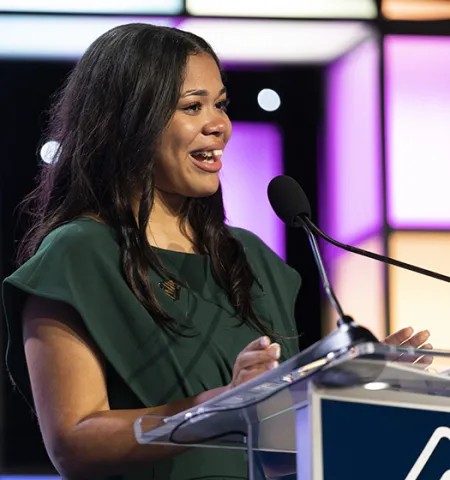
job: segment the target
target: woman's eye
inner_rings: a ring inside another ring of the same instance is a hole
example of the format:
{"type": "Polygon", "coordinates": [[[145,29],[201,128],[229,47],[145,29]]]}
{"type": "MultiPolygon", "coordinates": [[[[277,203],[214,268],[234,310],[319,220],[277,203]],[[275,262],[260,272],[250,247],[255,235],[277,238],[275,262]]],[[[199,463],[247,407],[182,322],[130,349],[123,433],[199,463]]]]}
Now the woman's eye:
{"type": "Polygon", "coordinates": [[[218,108],[225,112],[227,111],[230,101],[231,100],[227,99],[220,102],[216,105],[217,107],[218,108]]]}
{"type": "Polygon", "coordinates": [[[195,104],[191,104],[185,107],[183,107],[183,110],[192,112],[196,112],[200,110],[200,104],[198,103],[193,103],[195,104]]]}
{"type": "MultiPolygon", "coordinates": [[[[202,109],[202,105],[200,102],[196,102],[189,105],[182,107],[182,110],[188,112],[192,113],[196,113],[200,111],[202,109]]],[[[229,99],[226,99],[217,103],[216,103],[215,107],[223,111],[224,112],[226,112],[229,104],[229,99]]]]}

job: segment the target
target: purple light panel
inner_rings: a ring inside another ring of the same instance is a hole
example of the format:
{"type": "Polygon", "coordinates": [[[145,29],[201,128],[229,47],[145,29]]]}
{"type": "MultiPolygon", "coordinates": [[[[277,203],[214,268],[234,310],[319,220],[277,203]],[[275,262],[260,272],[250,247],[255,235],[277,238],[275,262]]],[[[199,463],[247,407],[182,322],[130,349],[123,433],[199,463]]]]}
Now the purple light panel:
{"type": "Polygon", "coordinates": [[[0,480],[61,480],[61,477],[57,475],[21,475],[17,474],[19,475],[0,475],[0,480]]]}
{"type": "Polygon", "coordinates": [[[221,180],[227,217],[230,225],[247,229],[259,236],[264,242],[282,258],[285,259],[285,230],[284,225],[273,212],[267,197],[267,186],[272,178],[283,173],[282,144],[282,136],[277,126],[267,123],[252,123],[234,122],[232,136],[224,152],[221,180]]]}
{"type": "Polygon", "coordinates": [[[324,161],[319,167],[319,220],[322,227],[331,235],[344,242],[355,243],[369,237],[382,227],[383,212],[380,131],[380,98],[378,76],[378,46],[372,41],[363,45],[329,67],[327,74],[326,95],[326,116],[324,161]]]}
{"type": "Polygon", "coordinates": [[[388,210],[388,220],[393,228],[450,228],[450,37],[426,37],[388,36],[385,41],[386,75],[387,176],[388,210]]]}

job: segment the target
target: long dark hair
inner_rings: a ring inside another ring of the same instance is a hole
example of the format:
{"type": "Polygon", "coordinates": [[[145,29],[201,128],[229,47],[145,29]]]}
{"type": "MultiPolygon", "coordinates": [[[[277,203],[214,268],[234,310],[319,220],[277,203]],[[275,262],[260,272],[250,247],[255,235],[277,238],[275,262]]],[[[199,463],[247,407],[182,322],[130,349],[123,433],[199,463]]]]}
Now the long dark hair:
{"type": "MultiPolygon", "coordinates": [[[[26,198],[23,205],[31,217],[31,226],[19,249],[19,263],[23,263],[34,254],[45,236],[59,226],[89,212],[94,212],[116,231],[121,249],[123,273],[128,284],[138,299],[153,315],[160,325],[179,332],[174,322],[161,307],[150,284],[148,275],[150,267],[167,278],[173,278],[160,261],[148,241],[146,232],[154,197],[154,159],[158,140],[176,109],[189,55],[206,53],[213,57],[220,69],[219,60],[208,43],[198,36],[172,28],[135,23],[117,27],[100,36],[88,49],[70,75],[51,110],[49,130],[46,137],[60,144],[57,160],[49,165],[42,165],[37,188],[26,198]],[[141,195],[137,222],[130,205],[137,190],[141,195]]],[[[250,292],[255,279],[242,247],[226,226],[221,188],[211,197],[187,199],[181,218],[192,227],[196,250],[210,255],[214,275],[226,291],[241,321],[251,325],[264,334],[274,335],[257,317],[252,309],[250,292]]]]}

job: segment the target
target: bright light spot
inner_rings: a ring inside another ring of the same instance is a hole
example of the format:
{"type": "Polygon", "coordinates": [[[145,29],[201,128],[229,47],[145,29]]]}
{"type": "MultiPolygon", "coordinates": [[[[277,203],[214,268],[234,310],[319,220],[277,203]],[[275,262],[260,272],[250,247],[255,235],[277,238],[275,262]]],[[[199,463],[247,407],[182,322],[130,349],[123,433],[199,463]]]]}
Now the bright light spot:
{"type": "Polygon", "coordinates": [[[264,89],[259,92],[257,99],[259,105],[263,110],[270,111],[274,111],[279,108],[281,104],[281,100],[277,92],[273,90],[269,89],[264,89]]]}
{"type": "Polygon", "coordinates": [[[389,384],[385,382],[372,382],[365,385],[364,386],[365,389],[373,391],[386,389],[389,388],[389,384]]]}
{"type": "Polygon", "coordinates": [[[43,145],[40,151],[40,155],[42,159],[45,163],[50,164],[57,160],[59,155],[59,152],[58,152],[60,145],[57,141],[49,141],[43,145]]]}

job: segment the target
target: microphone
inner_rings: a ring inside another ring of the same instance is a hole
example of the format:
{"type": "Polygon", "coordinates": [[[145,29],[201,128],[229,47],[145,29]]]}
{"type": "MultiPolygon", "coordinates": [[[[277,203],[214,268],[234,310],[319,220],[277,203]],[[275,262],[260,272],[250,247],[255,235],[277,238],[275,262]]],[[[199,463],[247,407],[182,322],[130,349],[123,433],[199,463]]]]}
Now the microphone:
{"type": "Polygon", "coordinates": [[[303,216],[309,218],[311,214],[310,205],[305,193],[300,186],[292,177],[284,176],[277,176],[269,183],[268,190],[269,201],[274,211],[288,226],[299,227],[303,227],[308,237],[314,256],[322,283],[322,285],[331,303],[338,314],[338,326],[353,323],[353,319],[345,314],[336,296],[328,278],[314,234],[308,223],[305,222],[303,216]]]}
{"type": "Polygon", "coordinates": [[[357,325],[353,318],[345,314],[330,284],[312,228],[307,220],[311,215],[311,210],[309,202],[302,188],[293,178],[281,175],[272,179],[268,187],[268,196],[270,204],[279,218],[289,226],[296,227],[303,227],[307,234],[315,259],[324,289],[331,303],[338,314],[338,329],[332,332],[321,341],[308,348],[305,353],[311,358],[316,359],[331,352],[348,348],[357,344],[369,342],[378,343],[377,339],[369,330],[364,327],[357,325]]]}
{"type": "MultiPolygon", "coordinates": [[[[321,237],[328,242],[337,247],[353,253],[367,257],[385,263],[402,268],[427,276],[450,283],[450,277],[445,275],[397,260],[336,241],[327,235],[316,226],[311,220],[311,209],[307,196],[297,181],[291,177],[281,175],[274,178],[270,183],[268,189],[269,200],[273,209],[280,219],[289,226],[296,227],[302,227],[308,232],[313,232],[321,237]]],[[[319,269],[323,268],[323,264],[319,269]]]]}
{"type": "Polygon", "coordinates": [[[311,214],[310,204],[304,192],[296,181],[292,177],[284,176],[277,176],[269,183],[268,190],[269,201],[274,211],[287,225],[296,227],[301,226],[306,231],[324,289],[331,303],[338,314],[338,327],[344,324],[353,323],[351,317],[345,315],[343,310],[335,294],[329,281],[315,237],[309,225],[305,223],[301,215],[304,214],[308,219],[311,214]],[[300,215],[297,214],[298,211],[302,211],[300,215]]]}

